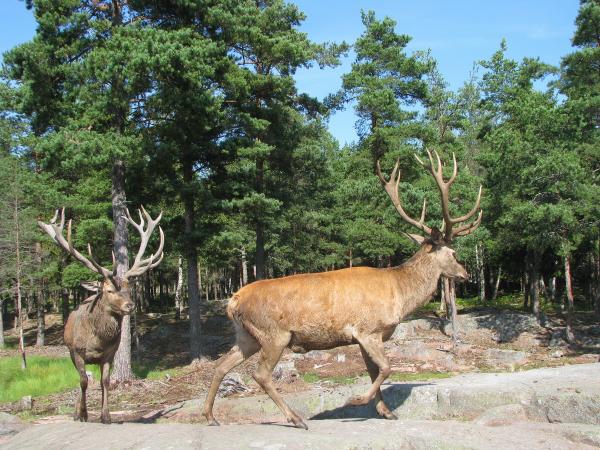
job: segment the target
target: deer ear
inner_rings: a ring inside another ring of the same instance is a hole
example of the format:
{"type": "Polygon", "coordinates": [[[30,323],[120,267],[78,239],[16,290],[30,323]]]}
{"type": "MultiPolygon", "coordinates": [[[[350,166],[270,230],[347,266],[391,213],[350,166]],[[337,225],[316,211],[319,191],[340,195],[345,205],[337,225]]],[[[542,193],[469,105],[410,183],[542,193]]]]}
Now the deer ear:
{"type": "Polygon", "coordinates": [[[101,287],[101,282],[97,281],[85,281],[80,283],[81,286],[85,289],[94,293],[100,292],[99,291],[101,287]]]}
{"type": "Polygon", "coordinates": [[[424,242],[426,238],[422,236],[410,233],[408,233],[404,232],[403,234],[410,239],[415,243],[419,245],[420,245],[424,242]]]}
{"type": "Polygon", "coordinates": [[[431,232],[431,236],[430,239],[433,244],[439,246],[444,244],[445,243],[443,234],[437,227],[433,227],[431,232]]]}

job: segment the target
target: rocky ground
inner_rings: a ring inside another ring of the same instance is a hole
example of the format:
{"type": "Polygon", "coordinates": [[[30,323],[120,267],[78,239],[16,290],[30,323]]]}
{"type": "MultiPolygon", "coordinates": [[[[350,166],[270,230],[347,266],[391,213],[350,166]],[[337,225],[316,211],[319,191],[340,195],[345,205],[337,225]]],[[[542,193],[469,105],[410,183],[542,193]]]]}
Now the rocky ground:
{"type": "Polygon", "coordinates": [[[409,383],[387,383],[383,394],[400,419],[392,422],[377,418],[371,404],[365,407],[342,407],[345,397],[366,389],[367,383],[363,381],[334,389],[316,389],[300,394],[287,394],[286,399],[290,405],[308,418],[308,431],[293,428],[284,423],[272,403],[265,396],[220,400],[216,415],[238,423],[211,428],[202,424],[173,423],[174,419],[189,419],[198,413],[198,401],[186,402],[161,411],[146,419],[107,426],[95,423],[81,424],[56,418],[26,425],[10,416],[0,417],[0,435],[5,434],[2,449],[60,449],[95,448],[131,449],[196,448],[226,449],[234,448],[291,449],[301,448],[336,449],[371,448],[424,449],[438,448],[457,449],[471,448],[476,449],[575,449],[600,448],[600,364],[595,363],[499,374],[466,374],[446,379],[409,383]]]}
{"type": "MultiPolygon", "coordinates": [[[[451,325],[428,311],[398,326],[393,339],[385,345],[394,371],[383,390],[385,398],[401,419],[393,423],[376,418],[374,407],[342,407],[347,397],[365,390],[369,381],[357,346],[301,354],[285,353],[273,376],[292,407],[309,420],[309,433],[287,427],[273,402],[264,395],[252,379],[253,359],[236,369],[223,383],[214,413],[224,426],[220,428],[205,427],[199,409],[212,375],[212,361],[185,365],[186,324],[168,315],[151,315],[140,325],[140,349],[145,363],[165,371],[158,380],[137,380],[126,385],[114,386],[111,393],[111,411],[115,425],[108,428],[95,423],[74,424],[69,417],[78,390],[34,399],[33,408],[24,412],[19,402],[0,405],[0,410],[11,414],[0,416],[0,444],[10,448],[79,448],[84,446],[119,448],[397,448],[566,448],[600,447],[600,364],[596,364],[600,347],[600,327],[586,315],[577,318],[577,345],[568,345],[564,340],[564,323],[560,317],[545,317],[542,326],[529,314],[505,310],[481,309],[459,314],[460,342],[455,344],[450,337],[451,325]],[[95,434],[103,439],[93,441],[95,434]]],[[[213,359],[227,350],[233,337],[227,320],[217,314],[205,318],[205,350],[213,359]]],[[[100,396],[97,382],[93,381],[88,401],[91,422],[97,422],[100,396]]],[[[63,350],[60,344],[36,350],[44,354],[59,355],[63,350]]]]}

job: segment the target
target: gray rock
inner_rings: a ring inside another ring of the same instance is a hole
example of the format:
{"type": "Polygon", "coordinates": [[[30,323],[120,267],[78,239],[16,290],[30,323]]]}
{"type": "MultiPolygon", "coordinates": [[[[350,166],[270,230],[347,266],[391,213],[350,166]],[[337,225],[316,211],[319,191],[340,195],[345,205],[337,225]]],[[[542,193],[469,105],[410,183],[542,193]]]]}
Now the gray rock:
{"type": "Polygon", "coordinates": [[[1,443],[1,439],[6,437],[17,433],[22,430],[27,426],[22,420],[15,416],[4,412],[0,412],[0,445],[1,443]]]}
{"type": "Polygon", "coordinates": [[[403,340],[415,336],[415,331],[412,322],[407,322],[403,323],[399,323],[391,337],[392,340],[403,340]]]}
{"type": "Polygon", "coordinates": [[[485,356],[489,363],[493,364],[510,365],[520,365],[526,363],[528,360],[527,355],[524,351],[519,351],[499,349],[489,349],[485,351],[485,356]]]}
{"type": "Polygon", "coordinates": [[[567,346],[565,328],[553,331],[550,337],[548,344],[549,347],[560,347],[567,346]]]}
{"type": "Polygon", "coordinates": [[[22,397],[19,403],[19,406],[20,410],[24,411],[31,410],[33,407],[33,401],[32,396],[26,396],[22,397]]]}
{"type": "Polygon", "coordinates": [[[217,394],[221,397],[226,397],[233,394],[238,393],[242,393],[249,392],[252,390],[243,380],[239,374],[235,372],[231,372],[224,378],[218,389],[217,394]]]}
{"type": "MultiPolygon", "coordinates": [[[[534,316],[530,314],[512,311],[506,311],[487,310],[483,311],[478,311],[467,314],[461,314],[457,316],[457,328],[461,333],[468,334],[480,330],[487,330],[493,334],[496,341],[501,342],[511,342],[515,340],[522,334],[526,332],[533,333],[540,332],[542,329],[534,316]]],[[[449,320],[444,325],[443,330],[446,335],[452,335],[452,324],[449,320]]]]}
{"type": "Polygon", "coordinates": [[[83,423],[73,422],[36,425],[14,436],[2,446],[6,450],[19,449],[70,449],[93,448],[129,449],[189,449],[208,448],[212,449],[255,448],[274,450],[283,448],[306,449],[406,449],[416,450],[435,449],[544,449],[583,450],[596,448],[600,442],[600,427],[580,424],[520,423],[499,427],[493,427],[455,421],[430,421],[409,419],[392,421],[371,419],[358,421],[330,420],[318,420],[308,421],[309,433],[281,424],[235,424],[212,427],[196,424],[161,423],[153,424],[126,423],[110,427],[109,433],[106,426],[98,423],[83,423]]]}
{"type": "Polygon", "coordinates": [[[308,359],[318,361],[327,361],[331,359],[332,355],[324,351],[318,350],[312,350],[303,355],[305,359],[308,359]]]}
{"type": "Polygon", "coordinates": [[[281,381],[287,380],[288,381],[299,376],[297,369],[296,369],[294,360],[290,360],[288,361],[282,361],[277,364],[273,371],[273,379],[281,381]]]}
{"type": "Polygon", "coordinates": [[[476,418],[473,422],[479,425],[490,426],[503,426],[515,423],[529,420],[526,408],[520,404],[510,404],[508,405],[503,405],[491,408],[486,411],[476,418]]]}

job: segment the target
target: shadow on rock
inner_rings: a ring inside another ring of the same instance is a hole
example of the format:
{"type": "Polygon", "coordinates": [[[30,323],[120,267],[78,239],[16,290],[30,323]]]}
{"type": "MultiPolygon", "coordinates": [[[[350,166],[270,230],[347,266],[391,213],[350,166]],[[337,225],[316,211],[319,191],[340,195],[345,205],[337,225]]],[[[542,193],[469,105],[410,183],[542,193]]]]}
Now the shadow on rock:
{"type": "MultiPolygon", "coordinates": [[[[368,404],[359,406],[350,405],[346,405],[322,412],[310,417],[310,420],[343,419],[356,419],[383,418],[376,412],[375,405],[375,400],[371,400],[368,404]]],[[[389,385],[382,390],[382,395],[385,402],[391,411],[395,410],[403,404],[409,397],[413,388],[429,385],[432,383],[404,384],[399,384],[389,385]]]]}

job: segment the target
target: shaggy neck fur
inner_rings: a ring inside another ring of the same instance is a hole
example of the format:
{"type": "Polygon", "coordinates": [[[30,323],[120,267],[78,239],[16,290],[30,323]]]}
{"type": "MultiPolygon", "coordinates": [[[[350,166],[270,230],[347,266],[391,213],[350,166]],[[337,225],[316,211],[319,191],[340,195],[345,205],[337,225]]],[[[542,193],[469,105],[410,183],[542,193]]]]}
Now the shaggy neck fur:
{"type": "Polygon", "coordinates": [[[101,292],[92,297],[92,300],[87,307],[88,316],[87,317],[89,322],[93,328],[96,335],[103,341],[111,341],[120,335],[120,331],[122,320],[122,315],[113,312],[103,294],[101,292]]]}
{"type": "Polygon", "coordinates": [[[404,317],[420,307],[428,303],[437,289],[438,281],[441,275],[441,270],[433,257],[431,245],[425,243],[416,254],[400,266],[391,269],[395,274],[397,281],[397,285],[400,317],[404,317]]]}

